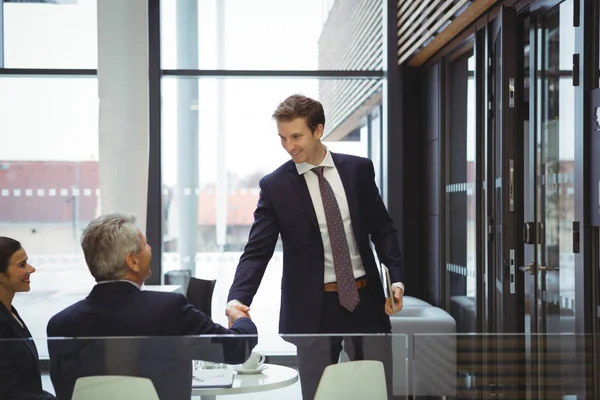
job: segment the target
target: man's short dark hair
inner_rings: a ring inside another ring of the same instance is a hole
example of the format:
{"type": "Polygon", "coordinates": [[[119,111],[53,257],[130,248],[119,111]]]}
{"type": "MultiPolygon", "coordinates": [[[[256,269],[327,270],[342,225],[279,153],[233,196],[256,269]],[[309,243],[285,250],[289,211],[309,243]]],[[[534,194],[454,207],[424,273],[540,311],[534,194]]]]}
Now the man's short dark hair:
{"type": "Polygon", "coordinates": [[[312,133],[314,132],[319,124],[325,126],[325,118],[323,106],[320,102],[300,94],[293,94],[279,104],[272,117],[278,122],[282,121],[287,122],[299,118],[304,118],[312,133]]]}

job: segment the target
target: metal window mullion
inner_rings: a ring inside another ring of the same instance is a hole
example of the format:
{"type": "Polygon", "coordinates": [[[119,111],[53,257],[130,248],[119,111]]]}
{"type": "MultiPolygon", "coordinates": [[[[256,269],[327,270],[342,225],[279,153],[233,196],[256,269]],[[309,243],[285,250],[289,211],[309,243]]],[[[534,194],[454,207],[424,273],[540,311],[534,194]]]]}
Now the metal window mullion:
{"type": "Polygon", "coordinates": [[[4,69],[4,0],[0,0],[0,69],[4,69]]]}
{"type": "Polygon", "coordinates": [[[93,77],[97,75],[97,69],[60,69],[38,68],[4,68],[0,67],[0,75],[13,76],[45,77],[48,76],[75,77],[93,77]]]}
{"type": "Polygon", "coordinates": [[[161,130],[162,126],[161,103],[161,76],[160,19],[160,0],[148,0],[148,68],[149,78],[148,82],[149,98],[149,153],[146,228],[148,244],[155,250],[155,257],[152,258],[151,265],[153,272],[152,276],[146,281],[146,285],[158,285],[162,284],[163,222],[164,218],[162,180],[162,135],[161,130]]]}
{"type": "Polygon", "coordinates": [[[164,76],[198,77],[243,78],[253,77],[292,78],[312,78],[335,79],[384,79],[384,74],[383,70],[349,70],[345,71],[333,70],[242,70],[226,70],[213,69],[209,70],[201,69],[164,69],[161,74],[164,76]]]}

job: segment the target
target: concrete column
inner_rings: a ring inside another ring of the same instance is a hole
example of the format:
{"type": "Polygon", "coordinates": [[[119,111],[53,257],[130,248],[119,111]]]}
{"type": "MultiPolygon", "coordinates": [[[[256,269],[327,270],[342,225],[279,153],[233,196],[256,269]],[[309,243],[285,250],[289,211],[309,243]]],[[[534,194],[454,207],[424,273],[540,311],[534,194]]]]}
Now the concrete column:
{"type": "Polygon", "coordinates": [[[97,2],[98,48],[99,137],[99,175],[101,194],[101,213],[118,212],[136,214],[141,229],[145,230],[146,218],[148,175],[148,149],[149,118],[148,75],[148,19],[147,0],[103,0],[97,2]]]}

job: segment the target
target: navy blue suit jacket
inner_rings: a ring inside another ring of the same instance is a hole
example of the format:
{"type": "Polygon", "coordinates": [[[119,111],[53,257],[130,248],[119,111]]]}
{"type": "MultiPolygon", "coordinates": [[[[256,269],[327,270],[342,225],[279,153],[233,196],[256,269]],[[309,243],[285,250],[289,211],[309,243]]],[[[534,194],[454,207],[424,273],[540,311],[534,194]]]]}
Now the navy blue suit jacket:
{"type": "Polygon", "coordinates": [[[21,327],[4,305],[0,302],[0,399],[7,400],[47,400],[54,399],[53,395],[43,391],[37,350],[27,327],[13,307],[12,310],[19,318],[23,326],[21,327]]]}
{"type": "MultiPolygon", "coordinates": [[[[283,269],[280,320],[280,332],[290,334],[319,333],[322,307],[324,268],[324,250],[316,215],[305,178],[298,174],[295,164],[291,160],[260,180],[260,194],[247,244],[238,264],[233,285],[230,289],[228,300],[236,299],[247,305],[251,304],[280,235],[283,243],[283,269]]],[[[372,292],[377,308],[374,312],[379,314],[388,328],[390,324],[384,309],[385,298],[377,266],[370,245],[370,240],[374,245],[379,258],[390,270],[392,282],[403,282],[402,259],[397,237],[397,232],[381,198],[375,182],[373,164],[369,159],[348,155],[331,153],[346,193],[354,233],[369,284],[367,288],[372,292]]]]}
{"type": "Polygon", "coordinates": [[[193,307],[183,295],[176,293],[141,291],[129,282],[115,282],[95,285],[87,298],[65,309],[51,318],[47,327],[47,338],[63,337],[90,338],[77,340],[49,340],[50,364],[50,374],[58,399],[70,399],[77,378],[95,375],[122,375],[147,377],[152,380],[160,398],[189,400],[191,393],[191,360],[195,359],[236,364],[245,361],[256,343],[256,337],[250,338],[223,336],[216,338],[200,338],[185,335],[257,335],[257,328],[249,318],[239,318],[229,330],[215,323],[207,316],[193,307]],[[121,337],[122,339],[104,339],[107,337],[121,337]]]}

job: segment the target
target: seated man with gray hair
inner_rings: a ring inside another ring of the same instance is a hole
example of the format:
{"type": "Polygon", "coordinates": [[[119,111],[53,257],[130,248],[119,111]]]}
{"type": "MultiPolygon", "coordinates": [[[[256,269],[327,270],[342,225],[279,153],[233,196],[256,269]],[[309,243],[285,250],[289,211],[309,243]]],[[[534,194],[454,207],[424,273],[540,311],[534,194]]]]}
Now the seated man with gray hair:
{"type": "Polygon", "coordinates": [[[79,377],[99,375],[123,375],[151,378],[160,398],[177,399],[189,399],[191,395],[191,359],[233,363],[244,363],[257,341],[255,337],[190,338],[181,336],[202,335],[257,335],[257,329],[248,314],[235,308],[228,308],[229,329],[213,322],[211,318],[194,308],[183,294],[140,290],[151,274],[150,264],[152,253],[145,236],[136,226],[134,217],[118,214],[102,215],[90,223],[83,232],[81,242],[87,265],[97,283],[86,298],[72,305],[51,318],[47,327],[47,338],[68,337],[78,340],[49,340],[50,374],[58,399],[71,399],[75,383],[79,377]]]}

